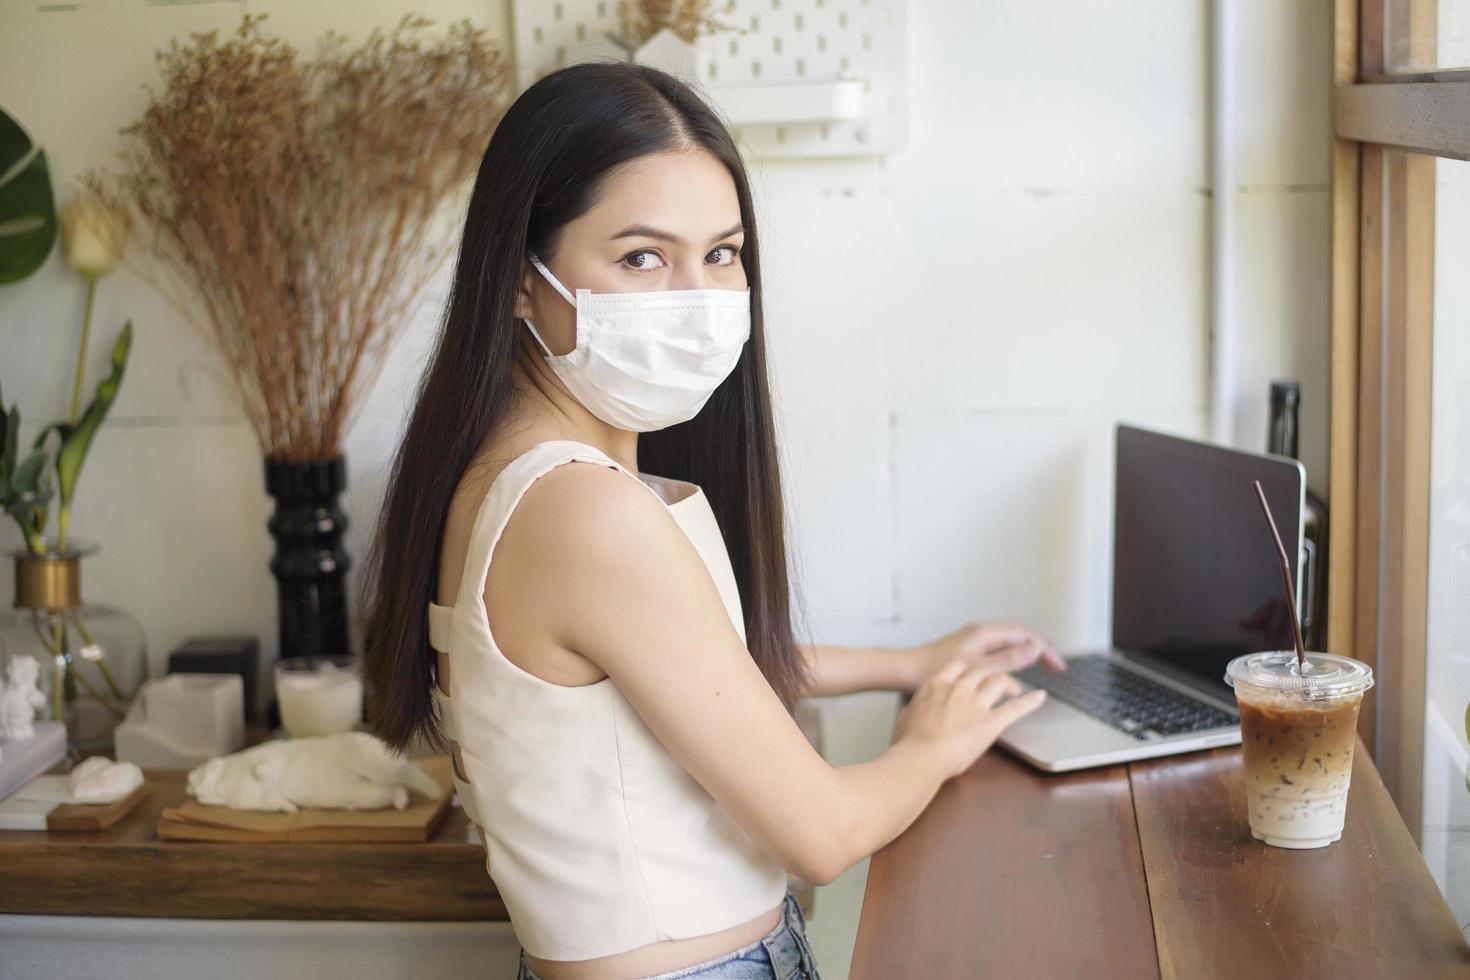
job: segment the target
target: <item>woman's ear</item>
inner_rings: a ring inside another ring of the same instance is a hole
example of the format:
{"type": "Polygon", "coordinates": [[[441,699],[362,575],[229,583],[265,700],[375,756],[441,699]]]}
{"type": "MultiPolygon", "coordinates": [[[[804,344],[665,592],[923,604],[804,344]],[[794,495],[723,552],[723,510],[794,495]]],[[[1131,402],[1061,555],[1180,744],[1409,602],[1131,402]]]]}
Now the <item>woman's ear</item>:
{"type": "Polygon", "coordinates": [[[515,305],[513,315],[519,319],[532,319],[532,302],[534,283],[536,272],[527,260],[523,259],[521,265],[521,276],[516,290],[515,305]]]}

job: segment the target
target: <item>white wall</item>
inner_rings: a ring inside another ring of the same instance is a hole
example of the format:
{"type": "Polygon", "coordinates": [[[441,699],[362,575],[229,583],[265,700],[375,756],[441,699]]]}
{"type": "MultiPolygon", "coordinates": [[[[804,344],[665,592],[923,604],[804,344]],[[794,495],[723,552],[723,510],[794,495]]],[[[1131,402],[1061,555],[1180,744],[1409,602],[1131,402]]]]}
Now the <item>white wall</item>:
{"type": "MultiPolygon", "coordinates": [[[[1070,649],[1108,640],[1111,426],[1119,418],[1195,436],[1208,431],[1209,4],[1171,0],[954,3],[918,0],[909,6],[910,144],[885,159],[751,163],[766,261],[767,305],[797,564],[812,638],[830,643],[921,642],[972,618],[1022,618],[1070,649]]],[[[259,449],[220,381],[208,348],[126,271],[100,288],[93,336],[105,339],[130,315],[136,332],[130,376],[89,464],[72,527],[103,542],[86,580],[90,595],[132,610],[146,624],[156,669],[189,633],[252,630],[274,657],[275,609],[259,449]]],[[[1264,448],[1267,383],[1276,377],[1303,381],[1303,448],[1311,482],[1326,488],[1328,336],[1330,13],[1329,0],[1239,0],[1239,253],[1239,385],[1235,420],[1241,446],[1264,448]]],[[[241,9],[270,11],[267,26],[304,45],[328,26],[355,33],[418,9],[442,22],[467,15],[508,39],[508,5],[501,0],[249,2],[36,12],[32,1],[0,7],[0,101],[46,145],[58,184],[107,156],[115,130],[141,111],[155,47],[195,29],[233,29],[241,9]]],[[[35,423],[64,409],[84,294],[57,254],[36,278],[0,291],[0,380],[35,423]]],[[[426,309],[400,344],[348,442],[350,553],[364,555],[408,391],[435,324],[426,309]]],[[[886,741],[894,697],[863,693],[824,704],[832,760],[871,758],[886,741]]],[[[832,886],[849,910],[813,920],[818,953],[850,944],[866,861],[832,886]]],[[[826,958],[823,974],[845,975],[845,956],[826,958]]],[[[19,533],[7,525],[0,544],[19,545],[19,533]]],[[[0,594],[10,591],[9,566],[0,566],[0,594]]],[[[107,346],[93,341],[99,370],[107,346]]]]}
{"type": "Polygon", "coordinates": [[[1440,158],[1435,164],[1435,246],[1431,461],[1422,840],[1425,859],[1460,923],[1470,919],[1470,785],[1465,781],[1470,752],[1467,748],[1465,722],[1470,700],[1470,604],[1465,601],[1470,591],[1470,330],[1470,285],[1461,271],[1470,252],[1470,164],[1440,158]]]}
{"type": "MultiPolygon", "coordinates": [[[[1208,4],[916,4],[910,7],[912,140],[905,152],[871,164],[771,164],[763,168],[770,304],[791,460],[805,589],[817,634],[836,641],[923,639],[969,616],[1024,618],[1069,647],[1106,642],[1110,607],[1111,427],[1118,418],[1198,436],[1207,432],[1209,323],[1208,4]]],[[[1239,357],[1235,425],[1241,447],[1265,449],[1267,385],[1282,376],[1303,381],[1303,450],[1312,483],[1326,487],[1328,329],[1330,18],[1327,2],[1239,2],[1239,357]]]]}

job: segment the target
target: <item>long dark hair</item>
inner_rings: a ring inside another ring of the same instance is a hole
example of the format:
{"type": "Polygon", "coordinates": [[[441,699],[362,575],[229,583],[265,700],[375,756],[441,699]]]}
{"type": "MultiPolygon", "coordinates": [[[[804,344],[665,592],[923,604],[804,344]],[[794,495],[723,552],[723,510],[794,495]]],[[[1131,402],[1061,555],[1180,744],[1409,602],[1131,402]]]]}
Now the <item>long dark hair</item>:
{"type": "Polygon", "coordinates": [[[722,531],[739,590],[750,654],[790,714],[810,681],[793,638],[781,487],[767,375],[755,211],[743,163],[727,127],[693,90],[674,76],[654,68],[622,63],[583,63],[556,71],[533,83],[509,108],[490,139],[471,194],[442,329],[389,477],[386,497],[363,573],[366,709],[371,730],[399,752],[418,734],[441,751],[448,747],[433,695],[438,660],[428,644],[427,604],[436,596],[440,536],[461,476],[506,416],[513,395],[512,367],[523,328],[512,312],[527,251],[551,263],[564,226],[590,209],[608,172],[629,160],[660,151],[702,147],[724,163],[734,181],[745,231],[742,259],[752,302],[751,335],[734,370],[691,421],[639,435],[639,466],[646,473],[694,482],[703,488],[722,531]]]}

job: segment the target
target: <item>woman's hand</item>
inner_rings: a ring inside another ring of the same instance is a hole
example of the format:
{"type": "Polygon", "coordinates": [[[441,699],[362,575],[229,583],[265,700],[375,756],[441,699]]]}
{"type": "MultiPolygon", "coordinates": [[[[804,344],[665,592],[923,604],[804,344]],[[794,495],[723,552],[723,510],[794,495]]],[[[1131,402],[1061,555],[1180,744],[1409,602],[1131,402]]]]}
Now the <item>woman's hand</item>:
{"type": "Polygon", "coordinates": [[[988,665],[968,665],[962,659],[952,659],[920,682],[913,697],[898,715],[894,728],[895,740],[914,739],[928,750],[939,754],[945,779],[965,771],[988,749],[1003,730],[1015,721],[1040,707],[1047,693],[1039,688],[1021,695],[1021,684],[1008,674],[988,669],[988,665]]]}
{"type": "Polygon", "coordinates": [[[1049,671],[1065,670],[1065,662],[1056,652],[1049,640],[1020,624],[971,622],[929,643],[899,652],[905,667],[906,680],[903,689],[912,692],[926,678],[950,661],[959,660],[965,666],[981,669],[982,675],[1020,670],[1030,665],[1039,658],[1049,671]]]}

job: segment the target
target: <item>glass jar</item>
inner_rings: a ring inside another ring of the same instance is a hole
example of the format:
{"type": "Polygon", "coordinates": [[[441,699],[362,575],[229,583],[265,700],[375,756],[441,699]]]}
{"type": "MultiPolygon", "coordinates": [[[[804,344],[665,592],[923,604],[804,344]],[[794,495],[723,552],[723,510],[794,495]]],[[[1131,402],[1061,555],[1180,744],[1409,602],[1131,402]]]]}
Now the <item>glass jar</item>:
{"type": "Polygon", "coordinates": [[[36,721],[61,719],[66,724],[69,754],[75,762],[90,754],[111,754],[114,728],[122,721],[137,691],[148,676],[146,641],[142,628],[132,616],[114,607],[81,600],[81,560],[100,551],[96,543],[72,536],[63,551],[49,538],[43,553],[24,547],[11,551],[15,573],[15,598],[12,608],[0,612],[0,684],[5,676],[5,666],[12,657],[30,655],[39,662],[37,684],[47,700],[34,716],[36,721]]]}

